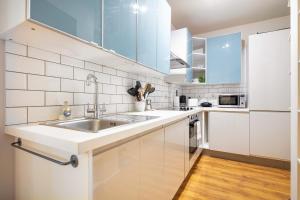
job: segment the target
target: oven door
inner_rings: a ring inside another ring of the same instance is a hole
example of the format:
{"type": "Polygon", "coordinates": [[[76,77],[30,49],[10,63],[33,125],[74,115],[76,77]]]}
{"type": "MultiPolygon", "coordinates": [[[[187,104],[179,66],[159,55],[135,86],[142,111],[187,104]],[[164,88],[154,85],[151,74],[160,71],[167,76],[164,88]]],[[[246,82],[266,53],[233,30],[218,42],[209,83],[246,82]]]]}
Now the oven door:
{"type": "Polygon", "coordinates": [[[198,131],[197,122],[200,120],[196,119],[192,121],[191,121],[189,125],[189,147],[190,159],[191,159],[193,155],[197,150],[199,145],[198,142],[198,137],[197,135],[198,131]]]}

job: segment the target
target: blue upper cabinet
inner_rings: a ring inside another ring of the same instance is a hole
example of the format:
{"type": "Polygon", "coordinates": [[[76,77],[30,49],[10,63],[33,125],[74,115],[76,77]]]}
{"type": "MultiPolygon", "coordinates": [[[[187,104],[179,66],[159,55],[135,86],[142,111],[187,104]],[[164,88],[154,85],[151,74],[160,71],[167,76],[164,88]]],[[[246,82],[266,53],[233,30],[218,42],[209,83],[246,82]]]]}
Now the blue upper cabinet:
{"type": "Polygon", "coordinates": [[[241,33],[237,33],[224,36],[209,38],[207,40],[207,80],[208,84],[235,84],[240,83],[241,79],[241,49],[242,51],[241,33]]]}
{"type": "Polygon", "coordinates": [[[151,68],[156,69],[156,65],[157,33],[157,0],[138,0],[138,16],[137,39],[137,59],[138,63],[140,63],[151,68]]]}
{"type": "Polygon", "coordinates": [[[139,8],[136,0],[104,0],[103,33],[103,47],[109,50],[113,50],[115,52],[133,60],[136,60],[137,56],[137,16],[139,8]]]}
{"type": "Polygon", "coordinates": [[[101,46],[102,38],[102,0],[91,0],[87,1],[77,0],[30,0],[30,18],[34,20],[56,29],[90,42],[96,43],[101,46]]]}
{"type": "Polygon", "coordinates": [[[170,70],[170,59],[171,27],[171,9],[169,5],[166,0],[158,0],[158,5],[157,26],[157,70],[163,73],[168,74],[169,74],[170,70]]]}

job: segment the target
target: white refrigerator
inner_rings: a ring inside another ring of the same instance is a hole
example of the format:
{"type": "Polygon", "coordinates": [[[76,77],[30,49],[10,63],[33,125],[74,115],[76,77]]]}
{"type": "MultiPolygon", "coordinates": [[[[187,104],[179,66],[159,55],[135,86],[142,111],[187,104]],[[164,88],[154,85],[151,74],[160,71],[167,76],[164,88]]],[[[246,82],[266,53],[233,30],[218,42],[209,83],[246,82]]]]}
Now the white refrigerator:
{"type": "Polygon", "coordinates": [[[249,98],[250,120],[250,154],[255,156],[283,160],[290,160],[290,73],[290,43],[289,38],[290,30],[288,29],[282,30],[258,34],[249,36],[249,47],[248,51],[249,71],[249,98]]]}

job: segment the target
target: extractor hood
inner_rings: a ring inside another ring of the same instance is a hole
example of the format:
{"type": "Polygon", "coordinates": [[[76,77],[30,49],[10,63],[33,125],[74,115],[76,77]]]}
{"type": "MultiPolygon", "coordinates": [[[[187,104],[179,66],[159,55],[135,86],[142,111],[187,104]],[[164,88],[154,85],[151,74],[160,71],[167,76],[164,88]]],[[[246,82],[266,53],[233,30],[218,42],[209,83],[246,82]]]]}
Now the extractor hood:
{"type": "Polygon", "coordinates": [[[177,56],[172,52],[171,53],[170,59],[171,57],[170,67],[171,69],[186,68],[190,67],[188,63],[184,60],[181,58],[177,56]]]}
{"type": "Polygon", "coordinates": [[[188,63],[189,57],[190,57],[192,53],[191,42],[191,34],[187,28],[183,28],[178,30],[172,31],[171,38],[171,43],[170,70],[170,74],[165,77],[165,81],[171,83],[184,83],[188,82],[187,75],[191,67],[188,63]]]}

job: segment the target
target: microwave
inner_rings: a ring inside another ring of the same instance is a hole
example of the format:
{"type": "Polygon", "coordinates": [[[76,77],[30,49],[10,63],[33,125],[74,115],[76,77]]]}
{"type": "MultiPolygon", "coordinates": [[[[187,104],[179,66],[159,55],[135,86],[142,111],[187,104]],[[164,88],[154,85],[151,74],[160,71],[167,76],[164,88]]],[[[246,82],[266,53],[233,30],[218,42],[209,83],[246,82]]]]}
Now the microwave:
{"type": "Polygon", "coordinates": [[[244,94],[221,94],[223,95],[219,95],[218,100],[218,107],[238,108],[246,108],[246,95],[244,94]]]}

